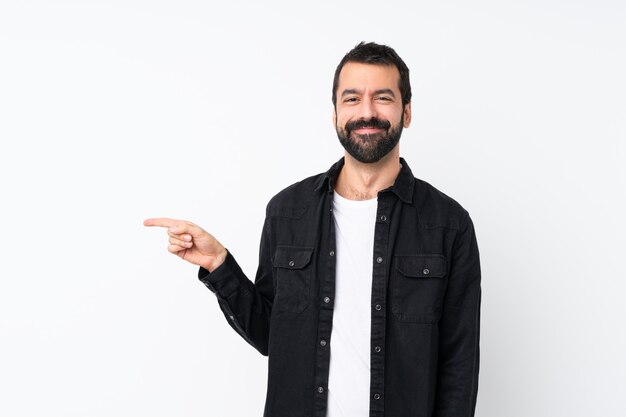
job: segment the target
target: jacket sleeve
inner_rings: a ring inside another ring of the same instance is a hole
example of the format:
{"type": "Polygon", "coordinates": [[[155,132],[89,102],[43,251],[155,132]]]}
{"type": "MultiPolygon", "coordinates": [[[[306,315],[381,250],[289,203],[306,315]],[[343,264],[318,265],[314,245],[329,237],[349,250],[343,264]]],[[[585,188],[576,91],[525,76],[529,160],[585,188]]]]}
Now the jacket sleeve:
{"type": "Polygon", "coordinates": [[[452,250],[448,286],[446,290],[440,327],[438,375],[434,417],[470,417],[474,416],[478,388],[481,279],[479,252],[473,222],[466,211],[452,250]]]}
{"type": "Polygon", "coordinates": [[[263,355],[268,356],[268,347],[271,311],[274,297],[274,287],[273,282],[269,232],[269,219],[266,215],[262,233],[259,254],[259,264],[254,283],[249,280],[243,272],[233,256],[229,251],[224,262],[212,272],[200,267],[198,277],[216,296],[220,307],[231,327],[249,343],[263,355]]]}

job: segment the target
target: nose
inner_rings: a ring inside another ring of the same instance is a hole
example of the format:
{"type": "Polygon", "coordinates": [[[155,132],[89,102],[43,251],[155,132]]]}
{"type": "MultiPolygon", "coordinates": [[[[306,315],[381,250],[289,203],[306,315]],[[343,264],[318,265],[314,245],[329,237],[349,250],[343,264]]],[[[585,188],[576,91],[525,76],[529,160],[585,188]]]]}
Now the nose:
{"type": "Polygon", "coordinates": [[[369,119],[377,116],[377,111],[372,99],[368,98],[369,99],[364,99],[361,103],[361,112],[360,117],[364,119],[369,119]]]}

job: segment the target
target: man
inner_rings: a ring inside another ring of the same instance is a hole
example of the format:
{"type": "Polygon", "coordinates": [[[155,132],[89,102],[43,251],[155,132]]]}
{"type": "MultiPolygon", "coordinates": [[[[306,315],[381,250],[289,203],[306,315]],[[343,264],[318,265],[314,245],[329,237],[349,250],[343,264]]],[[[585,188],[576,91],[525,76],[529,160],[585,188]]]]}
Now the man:
{"type": "Polygon", "coordinates": [[[231,327],[263,355],[268,355],[268,388],[264,417],[361,417],[370,416],[405,417],[473,417],[478,384],[480,285],[479,254],[473,225],[468,213],[455,201],[412,174],[407,162],[399,156],[399,140],[403,129],[411,123],[411,93],[408,68],[391,47],[362,42],[343,58],[336,70],[333,88],[334,124],[346,154],[326,172],[305,179],[285,189],[269,200],[261,239],[259,264],[254,283],[244,275],[231,253],[211,235],[191,222],[163,218],[145,220],[144,225],[168,227],[169,251],[200,267],[199,278],[217,297],[218,303],[231,327]]]}

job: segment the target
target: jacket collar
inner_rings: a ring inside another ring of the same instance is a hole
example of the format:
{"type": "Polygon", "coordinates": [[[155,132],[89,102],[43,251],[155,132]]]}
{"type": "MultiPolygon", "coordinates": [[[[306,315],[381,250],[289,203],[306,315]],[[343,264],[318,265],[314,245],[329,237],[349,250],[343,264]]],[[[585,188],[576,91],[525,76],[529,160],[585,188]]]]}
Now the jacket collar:
{"type": "MultiPolygon", "coordinates": [[[[409,166],[401,156],[399,159],[402,166],[400,171],[393,185],[385,190],[381,190],[381,192],[385,192],[390,191],[395,193],[403,202],[408,203],[412,202],[415,179],[409,166]]],[[[323,188],[326,187],[327,192],[332,193],[334,189],[334,185],[339,173],[345,162],[345,157],[341,157],[338,161],[331,166],[330,169],[319,177],[316,182],[315,191],[318,191],[323,188]]]]}

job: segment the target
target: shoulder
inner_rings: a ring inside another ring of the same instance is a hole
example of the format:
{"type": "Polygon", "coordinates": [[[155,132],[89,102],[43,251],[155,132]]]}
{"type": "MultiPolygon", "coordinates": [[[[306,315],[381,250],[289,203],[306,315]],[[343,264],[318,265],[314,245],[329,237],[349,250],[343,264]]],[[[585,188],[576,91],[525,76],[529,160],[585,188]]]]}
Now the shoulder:
{"type": "Polygon", "coordinates": [[[462,229],[469,218],[469,213],[458,201],[429,183],[415,177],[413,200],[415,206],[419,213],[420,221],[423,227],[445,227],[453,229],[462,229]]]}
{"type": "Polygon", "coordinates": [[[315,200],[321,197],[324,189],[318,189],[318,186],[323,179],[326,173],[320,173],[305,178],[284,188],[271,198],[267,205],[266,214],[270,217],[278,216],[281,217],[292,217],[296,218],[300,217],[315,200]]]}

